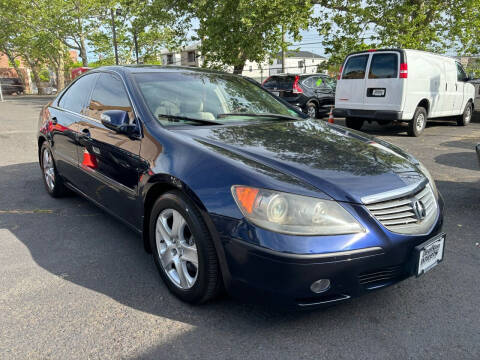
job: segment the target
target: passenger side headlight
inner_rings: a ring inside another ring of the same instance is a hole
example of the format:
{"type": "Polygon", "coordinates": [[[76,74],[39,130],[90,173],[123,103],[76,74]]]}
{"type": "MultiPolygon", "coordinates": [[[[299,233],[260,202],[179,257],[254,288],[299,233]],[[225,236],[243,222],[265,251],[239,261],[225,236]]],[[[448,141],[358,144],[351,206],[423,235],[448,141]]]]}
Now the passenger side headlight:
{"type": "Polygon", "coordinates": [[[237,185],[232,187],[232,194],[243,215],[253,223],[261,227],[275,232],[296,235],[334,235],[364,232],[364,228],[354,217],[335,201],[321,199],[257,188],[237,185]]]}
{"type": "Polygon", "coordinates": [[[432,188],[434,194],[436,199],[438,199],[438,191],[436,187],[435,181],[430,173],[426,167],[419,161],[418,162],[417,167],[428,180],[432,188]]]}

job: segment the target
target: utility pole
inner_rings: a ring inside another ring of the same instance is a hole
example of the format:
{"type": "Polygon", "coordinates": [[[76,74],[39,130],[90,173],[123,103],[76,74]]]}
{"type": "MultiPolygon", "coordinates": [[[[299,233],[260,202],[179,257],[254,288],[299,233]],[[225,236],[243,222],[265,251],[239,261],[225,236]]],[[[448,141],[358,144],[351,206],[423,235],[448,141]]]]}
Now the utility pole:
{"type": "Polygon", "coordinates": [[[118,57],[117,42],[116,35],[115,18],[114,9],[111,9],[111,16],[112,26],[113,40],[114,46],[115,60],[117,66],[119,63],[118,57]]]}
{"type": "Polygon", "coordinates": [[[138,51],[137,33],[137,31],[135,27],[133,31],[133,35],[135,50],[136,60],[136,64],[139,64],[138,51]]]}
{"type": "Polygon", "coordinates": [[[285,73],[285,30],[283,24],[281,29],[282,33],[282,65],[281,72],[284,73],[285,73]]]}

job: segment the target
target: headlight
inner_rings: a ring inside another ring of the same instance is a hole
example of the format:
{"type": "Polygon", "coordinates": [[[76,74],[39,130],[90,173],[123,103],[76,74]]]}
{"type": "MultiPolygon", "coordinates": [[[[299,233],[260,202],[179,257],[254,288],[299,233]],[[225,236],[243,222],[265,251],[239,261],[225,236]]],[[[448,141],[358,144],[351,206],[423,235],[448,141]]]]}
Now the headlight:
{"type": "Polygon", "coordinates": [[[417,167],[428,180],[431,186],[433,191],[436,198],[438,198],[438,191],[436,187],[435,182],[432,176],[426,167],[419,161],[417,167]]]}
{"type": "Polygon", "coordinates": [[[332,235],[356,233],[365,231],[354,217],[335,201],[314,198],[269,190],[242,186],[232,186],[232,192],[233,196],[243,215],[249,220],[260,227],[276,232],[297,235],[332,235]]]}

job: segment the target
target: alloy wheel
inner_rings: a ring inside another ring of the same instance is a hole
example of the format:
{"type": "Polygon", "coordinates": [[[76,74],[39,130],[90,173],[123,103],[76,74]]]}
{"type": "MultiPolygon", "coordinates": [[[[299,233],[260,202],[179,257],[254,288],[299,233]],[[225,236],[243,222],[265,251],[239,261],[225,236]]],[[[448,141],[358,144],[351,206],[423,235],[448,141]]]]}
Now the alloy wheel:
{"type": "Polygon", "coordinates": [[[44,175],[47,186],[50,191],[53,191],[55,187],[55,171],[51,154],[47,147],[43,151],[42,159],[43,171],[44,175]]]}
{"type": "Polygon", "coordinates": [[[194,238],[186,221],[182,215],[177,211],[173,209],[165,209],[159,215],[156,222],[156,229],[155,236],[158,253],[161,265],[171,282],[181,289],[190,289],[196,282],[198,275],[198,258],[197,249],[194,238]]]}
{"type": "Polygon", "coordinates": [[[307,113],[309,117],[314,118],[316,117],[316,110],[314,106],[309,106],[307,110],[307,113]]]}
{"type": "Polygon", "coordinates": [[[465,114],[464,119],[465,124],[468,124],[470,122],[472,114],[472,110],[471,106],[468,106],[468,104],[466,110],[465,114]]]}

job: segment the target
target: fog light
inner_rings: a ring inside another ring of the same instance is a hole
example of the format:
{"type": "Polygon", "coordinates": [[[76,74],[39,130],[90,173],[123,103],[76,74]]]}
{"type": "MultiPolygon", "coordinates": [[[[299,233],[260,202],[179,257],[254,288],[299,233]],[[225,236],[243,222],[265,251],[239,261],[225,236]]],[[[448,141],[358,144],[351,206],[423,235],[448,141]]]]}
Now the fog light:
{"type": "Polygon", "coordinates": [[[315,293],[321,293],[327,291],[330,287],[330,280],[328,279],[321,279],[312,283],[310,287],[311,291],[315,293]]]}

